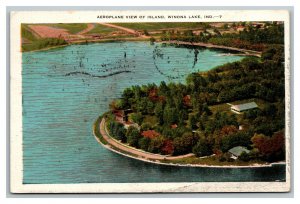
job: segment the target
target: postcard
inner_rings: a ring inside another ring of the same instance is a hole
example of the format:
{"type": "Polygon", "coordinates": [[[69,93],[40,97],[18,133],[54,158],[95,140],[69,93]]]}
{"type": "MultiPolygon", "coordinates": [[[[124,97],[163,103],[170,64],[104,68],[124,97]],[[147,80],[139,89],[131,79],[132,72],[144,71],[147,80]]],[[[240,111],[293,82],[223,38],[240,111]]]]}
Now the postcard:
{"type": "Polygon", "coordinates": [[[170,10],[108,11],[11,11],[10,38],[10,77],[11,84],[10,125],[10,180],[12,193],[151,193],[174,192],[290,192],[291,174],[290,142],[291,138],[290,121],[290,31],[289,12],[284,10],[200,10],[180,11],[170,10]]]}

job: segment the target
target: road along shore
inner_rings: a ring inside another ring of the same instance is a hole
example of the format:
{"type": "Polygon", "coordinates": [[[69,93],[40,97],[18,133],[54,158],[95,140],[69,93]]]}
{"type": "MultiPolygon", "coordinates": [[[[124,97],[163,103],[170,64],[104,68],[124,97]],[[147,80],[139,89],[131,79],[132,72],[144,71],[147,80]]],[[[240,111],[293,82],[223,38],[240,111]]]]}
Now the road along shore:
{"type": "Polygon", "coordinates": [[[274,165],[285,165],[285,162],[280,162],[265,164],[260,164],[256,163],[251,165],[240,166],[234,165],[217,165],[195,164],[184,164],[173,162],[172,160],[180,159],[181,158],[194,156],[192,154],[176,156],[167,156],[156,154],[149,153],[144,151],[133,148],[119,142],[109,136],[106,131],[105,119],[104,118],[97,124],[100,128],[99,129],[103,139],[108,143],[106,144],[102,143],[100,139],[95,134],[96,128],[93,129],[93,134],[97,142],[107,149],[118,154],[134,159],[146,162],[155,164],[171,166],[188,167],[201,167],[206,168],[204,167],[215,168],[252,168],[271,167],[274,165]]]}

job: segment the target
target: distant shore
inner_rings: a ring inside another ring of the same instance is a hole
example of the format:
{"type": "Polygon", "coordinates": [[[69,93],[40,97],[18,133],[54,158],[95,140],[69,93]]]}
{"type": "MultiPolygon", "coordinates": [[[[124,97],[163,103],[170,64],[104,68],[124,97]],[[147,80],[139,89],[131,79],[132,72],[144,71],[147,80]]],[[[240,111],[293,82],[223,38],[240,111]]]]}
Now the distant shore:
{"type": "MultiPolygon", "coordinates": [[[[225,46],[211,44],[209,43],[200,43],[202,42],[196,43],[180,41],[157,41],[154,43],[160,43],[182,45],[195,46],[204,47],[210,49],[216,49],[232,51],[238,52],[240,53],[234,54],[231,55],[246,56],[250,56],[261,57],[262,52],[257,51],[238,48],[225,46]]],[[[79,44],[98,43],[121,42],[124,41],[144,41],[146,42],[150,40],[147,38],[108,38],[106,39],[85,40],[82,40],[72,41],[67,44],[50,47],[43,48],[29,51],[22,51],[25,52],[31,52],[44,51],[57,48],[64,47],[75,44],[79,44]]]]}
{"type": "MultiPolygon", "coordinates": [[[[208,43],[204,43],[200,42],[196,43],[180,41],[161,41],[161,43],[175,44],[180,45],[185,45],[196,46],[209,48],[218,49],[233,51],[235,51],[243,53],[245,53],[241,55],[253,56],[257,57],[261,57],[262,52],[251,50],[238,48],[234,47],[230,47],[226,46],[212,44],[208,43]]],[[[242,54],[238,54],[236,55],[240,55],[242,54]]]]}
{"type": "Polygon", "coordinates": [[[28,51],[21,51],[24,52],[32,52],[45,51],[62,47],[64,47],[72,45],[81,44],[98,43],[105,43],[114,42],[131,41],[148,41],[148,39],[142,38],[110,38],[112,39],[107,38],[109,39],[104,39],[86,40],[79,40],[70,42],[66,44],[54,46],[42,48],[41,49],[37,49],[28,51]]]}
{"type": "MultiPolygon", "coordinates": [[[[101,119],[100,124],[98,120],[95,122],[93,130],[93,134],[97,142],[107,149],[118,154],[134,159],[139,160],[145,162],[162,165],[172,166],[187,167],[200,167],[205,168],[203,167],[216,168],[256,168],[267,167],[271,167],[275,165],[284,165],[287,163],[283,161],[281,162],[268,163],[264,164],[254,163],[250,165],[218,165],[198,164],[188,164],[176,163],[176,161],[164,159],[147,159],[137,155],[134,155],[130,153],[123,150],[118,149],[113,143],[110,143],[110,141],[106,139],[102,136],[104,126],[103,120],[105,120],[106,119],[101,119]],[[100,131],[99,132],[101,136],[101,139],[98,137],[96,131],[100,131]],[[104,144],[103,140],[104,140],[106,144],[104,144]]],[[[154,155],[156,154],[148,153],[154,155]]],[[[184,156],[186,155],[181,155],[184,156]]]]}

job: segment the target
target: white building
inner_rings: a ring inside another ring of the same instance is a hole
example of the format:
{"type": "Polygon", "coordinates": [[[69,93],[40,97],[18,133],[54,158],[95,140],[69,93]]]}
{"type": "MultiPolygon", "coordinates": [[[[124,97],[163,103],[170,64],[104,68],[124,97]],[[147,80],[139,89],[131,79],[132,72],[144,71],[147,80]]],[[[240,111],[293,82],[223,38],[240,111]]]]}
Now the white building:
{"type": "Polygon", "coordinates": [[[237,105],[232,105],[231,107],[231,111],[235,112],[235,113],[239,114],[244,111],[252,109],[258,108],[258,105],[254,102],[248,102],[250,103],[246,103],[237,105]]]}

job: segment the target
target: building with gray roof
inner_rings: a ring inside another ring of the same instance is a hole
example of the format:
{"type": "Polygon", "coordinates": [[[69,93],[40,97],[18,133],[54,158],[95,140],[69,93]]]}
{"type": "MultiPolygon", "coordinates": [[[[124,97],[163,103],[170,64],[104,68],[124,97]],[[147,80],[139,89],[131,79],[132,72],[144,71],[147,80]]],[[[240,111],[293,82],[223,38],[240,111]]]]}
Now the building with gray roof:
{"type": "Polygon", "coordinates": [[[228,151],[228,152],[232,155],[231,158],[236,159],[244,152],[249,153],[250,151],[245,147],[241,146],[237,146],[232,148],[228,151]]]}
{"type": "Polygon", "coordinates": [[[258,105],[254,102],[248,102],[250,103],[246,103],[237,105],[232,105],[231,107],[231,111],[232,111],[239,114],[244,111],[252,109],[258,108],[258,105]]]}

